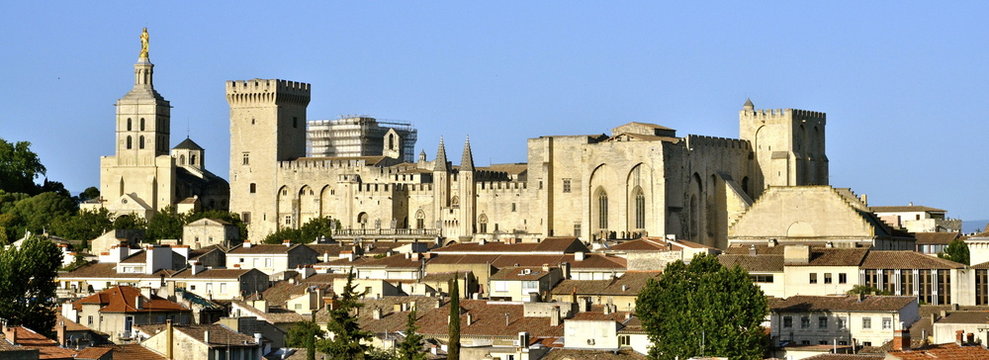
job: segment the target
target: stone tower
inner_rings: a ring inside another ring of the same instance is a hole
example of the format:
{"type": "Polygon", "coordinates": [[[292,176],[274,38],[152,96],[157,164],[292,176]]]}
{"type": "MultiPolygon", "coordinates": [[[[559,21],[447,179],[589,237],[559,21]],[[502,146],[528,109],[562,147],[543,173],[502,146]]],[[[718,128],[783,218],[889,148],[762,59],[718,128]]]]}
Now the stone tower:
{"type": "Polygon", "coordinates": [[[475,223],[476,219],[476,205],[475,170],[472,153],[468,136],[465,142],[458,176],[459,202],[461,216],[460,231],[460,236],[472,236],[476,231],[475,223]]]}
{"type": "Polygon", "coordinates": [[[134,83],[131,90],[115,102],[116,114],[115,155],[101,158],[101,193],[109,208],[117,215],[132,213],[139,216],[148,216],[154,212],[174,203],[174,167],[169,153],[170,103],[155,90],[153,84],[153,65],[144,46],[134,67],[134,83]]]}
{"type": "Polygon", "coordinates": [[[825,137],[826,113],[793,109],[756,109],[748,98],[739,113],[740,137],[750,142],[754,152],[756,169],[752,169],[751,174],[761,174],[762,179],[753,179],[751,184],[744,184],[757,197],[766,186],[825,185],[829,184],[828,159],[825,153],[825,137]]]}
{"type": "Polygon", "coordinates": [[[254,80],[226,81],[226,95],[230,110],[230,129],[231,133],[230,152],[230,211],[239,213],[248,226],[252,238],[260,239],[277,230],[281,223],[292,225],[298,220],[292,218],[269,221],[269,217],[277,216],[270,205],[277,203],[280,192],[291,192],[292,190],[277,188],[276,178],[281,162],[304,157],[306,148],[306,111],[310,98],[310,85],[305,83],[274,79],[252,79],[254,80]]]}
{"type": "MultiPolygon", "coordinates": [[[[433,176],[433,212],[437,221],[444,221],[447,219],[442,216],[445,209],[449,206],[450,190],[450,166],[447,160],[446,152],[443,139],[441,136],[439,143],[435,159],[434,160],[432,176],[433,176]]],[[[445,226],[441,223],[439,227],[445,226]]]]}

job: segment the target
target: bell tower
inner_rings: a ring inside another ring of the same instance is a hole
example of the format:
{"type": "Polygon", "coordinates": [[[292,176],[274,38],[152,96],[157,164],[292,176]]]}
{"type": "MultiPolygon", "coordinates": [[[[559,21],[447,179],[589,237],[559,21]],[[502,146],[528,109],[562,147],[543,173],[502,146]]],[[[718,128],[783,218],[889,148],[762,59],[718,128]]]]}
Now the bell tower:
{"type": "Polygon", "coordinates": [[[146,27],[141,34],[142,49],[137,62],[134,66],[134,84],[131,90],[116,102],[116,154],[119,162],[123,165],[150,165],[155,163],[155,157],[168,154],[169,150],[170,118],[170,103],[166,100],[153,88],[153,72],[154,66],[150,61],[148,51],[148,33],[146,27]]]}

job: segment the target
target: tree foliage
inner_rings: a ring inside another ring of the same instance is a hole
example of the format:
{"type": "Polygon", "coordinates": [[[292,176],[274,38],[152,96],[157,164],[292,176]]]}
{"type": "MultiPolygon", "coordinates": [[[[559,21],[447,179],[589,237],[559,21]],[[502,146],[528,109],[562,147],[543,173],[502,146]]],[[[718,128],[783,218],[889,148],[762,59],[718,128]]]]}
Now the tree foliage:
{"type": "Polygon", "coordinates": [[[53,221],[50,231],[54,234],[63,238],[81,240],[91,240],[97,238],[107,231],[114,228],[112,220],[108,210],[102,208],[95,211],[80,210],[77,215],[62,217],[53,221]]]}
{"type": "Polygon", "coordinates": [[[883,290],[865,285],[854,285],[853,288],[846,292],[848,296],[849,295],[894,295],[892,292],[883,290]]]}
{"type": "Polygon", "coordinates": [[[78,196],[80,201],[84,201],[96,199],[100,197],[100,190],[96,187],[91,186],[83,190],[78,196]]]}
{"type": "Polygon", "coordinates": [[[970,252],[968,247],[962,239],[956,238],[949,243],[942,253],[937,255],[941,258],[967,265],[969,265],[970,259],[970,252]]]}
{"type": "Polygon", "coordinates": [[[329,312],[330,319],[327,324],[327,329],[330,334],[330,338],[318,340],[316,346],[319,351],[328,355],[328,360],[346,360],[363,359],[371,347],[364,342],[369,343],[372,337],[370,333],[360,329],[356,314],[362,305],[358,300],[366,294],[357,292],[354,285],[355,273],[352,271],[348,273],[347,282],[341,294],[335,294],[333,298],[334,306],[329,312]]]}
{"type": "Polygon", "coordinates": [[[55,305],[55,295],[57,271],[61,264],[61,252],[52,242],[33,236],[24,242],[20,248],[12,247],[0,248],[0,300],[0,318],[6,319],[9,325],[20,325],[50,336],[55,323],[55,313],[51,310],[55,305]]]}
{"type": "Polygon", "coordinates": [[[0,189],[7,192],[24,193],[31,195],[39,193],[39,187],[34,182],[39,176],[43,176],[46,172],[46,168],[42,164],[37,154],[30,150],[30,142],[22,141],[14,143],[0,139],[0,189]]]}
{"type": "Polygon", "coordinates": [[[267,236],[263,241],[264,243],[275,244],[280,244],[285,240],[289,240],[293,243],[311,243],[324,236],[328,239],[332,237],[332,231],[337,228],[337,221],[331,219],[327,217],[313,218],[297,229],[293,229],[287,228],[279,230],[267,236]]]}
{"type": "Polygon", "coordinates": [[[286,338],[286,344],[291,347],[307,349],[307,360],[315,360],[316,356],[316,343],[325,337],[325,333],[314,320],[297,323],[290,328],[286,338]]]}
{"type": "Polygon", "coordinates": [[[727,357],[733,359],[762,359],[768,341],[761,324],[768,311],[767,301],[761,289],[751,282],[747,273],[738,267],[725,269],[713,255],[698,255],[692,259],[689,265],[679,261],[669,264],[658,279],[649,281],[638,295],[636,302],[636,313],[654,345],[649,352],[650,358],[659,359],[687,358],[702,355],[727,357]]]}
{"type": "Polygon", "coordinates": [[[449,286],[450,292],[450,307],[448,335],[448,360],[460,360],[460,315],[461,309],[459,303],[459,281],[455,276],[450,282],[449,286]]]}
{"type": "Polygon", "coordinates": [[[427,358],[422,350],[424,337],[418,333],[418,327],[416,324],[417,316],[417,312],[414,307],[409,313],[407,317],[405,333],[405,338],[397,346],[397,358],[401,360],[426,360],[427,358]]]}
{"type": "Polygon", "coordinates": [[[77,205],[74,200],[61,194],[51,192],[47,192],[35,196],[23,198],[15,203],[11,209],[0,216],[0,226],[4,227],[9,240],[15,240],[24,235],[27,230],[33,233],[41,233],[49,228],[52,223],[57,219],[74,215],[77,211],[77,205]]]}
{"type": "Polygon", "coordinates": [[[169,205],[152,216],[147,222],[145,234],[145,238],[150,241],[157,241],[165,239],[181,239],[183,228],[186,222],[186,215],[177,212],[174,206],[169,205]]]}

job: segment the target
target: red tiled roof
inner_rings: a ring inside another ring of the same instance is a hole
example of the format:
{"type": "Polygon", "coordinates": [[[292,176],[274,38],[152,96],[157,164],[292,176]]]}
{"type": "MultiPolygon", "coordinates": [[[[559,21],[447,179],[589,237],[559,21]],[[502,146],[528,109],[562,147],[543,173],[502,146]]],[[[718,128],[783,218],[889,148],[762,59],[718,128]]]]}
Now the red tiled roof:
{"type": "Polygon", "coordinates": [[[97,304],[102,306],[100,312],[121,312],[125,313],[134,312],[184,312],[191,311],[180,304],[154,296],[149,299],[141,294],[140,290],[136,288],[128,286],[116,286],[73,302],[73,306],[77,309],[81,309],[83,304],[97,304]],[[142,301],[140,308],[136,307],[135,300],[140,297],[142,301]]]}
{"type": "Polygon", "coordinates": [[[980,346],[960,346],[953,343],[945,344],[935,345],[922,349],[898,351],[891,351],[887,352],[887,359],[911,360],[929,360],[933,359],[944,360],[960,360],[989,359],[989,350],[980,346]]]}
{"type": "Polygon", "coordinates": [[[914,234],[917,245],[948,245],[952,241],[960,237],[960,234],[955,232],[920,232],[914,234]]]}
{"type": "Polygon", "coordinates": [[[570,294],[575,291],[579,295],[601,295],[636,296],[642,287],[651,279],[658,277],[662,272],[628,272],[618,278],[611,280],[580,280],[568,279],[562,281],[551,290],[552,295],[565,295],[570,294]]]}
{"type": "Polygon", "coordinates": [[[501,269],[496,273],[490,276],[490,280],[508,280],[512,281],[537,280],[549,275],[549,271],[545,271],[540,267],[506,267],[501,269]]]}
{"type": "Polygon", "coordinates": [[[164,356],[160,355],[153,351],[144,347],[139,344],[127,344],[125,345],[116,345],[112,347],[114,352],[113,355],[115,359],[140,360],[167,360],[164,356]]]}
{"type": "MultiPolygon", "coordinates": [[[[460,303],[461,309],[461,336],[489,336],[496,337],[509,336],[513,337],[523,331],[528,332],[533,337],[563,337],[563,321],[557,326],[550,326],[550,317],[524,317],[524,306],[520,303],[462,299],[460,303]],[[473,323],[468,326],[467,321],[467,312],[471,313],[473,323]]],[[[423,334],[436,335],[446,335],[448,327],[448,319],[450,311],[449,301],[440,308],[427,312],[417,323],[423,334]]]]}
{"type": "Polygon", "coordinates": [[[860,301],[857,296],[793,296],[785,299],[773,298],[769,299],[769,306],[772,311],[781,312],[807,312],[830,311],[871,311],[894,312],[904,308],[918,299],[912,296],[877,296],[866,296],[860,301]]]}
{"type": "Polygon", "coordinates": [[[948,260],[935,257],[912,251],[880,251],[874,250],[869,252],[862,264],[861,267],[865,269],[953,269],[964,268],[965,265],[948,260]]]}
{"type": "Polygon", "coordinates": [[[80,350],[76,356],[76,359],[81,359],[92,360],[99,359],[107,353],[112,352],[114,349],[107,347],[91,347],[80,350]]]}

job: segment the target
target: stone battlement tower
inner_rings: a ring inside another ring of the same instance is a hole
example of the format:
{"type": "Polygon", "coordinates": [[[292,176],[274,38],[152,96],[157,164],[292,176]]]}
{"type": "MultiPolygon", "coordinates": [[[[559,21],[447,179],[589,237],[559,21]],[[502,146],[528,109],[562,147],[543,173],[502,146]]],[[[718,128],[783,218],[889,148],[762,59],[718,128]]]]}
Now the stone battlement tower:
{"type": "Polygon", "coordinates": [[[752,101],[748,99],[739,113],[740,138],[750,141],[755,156],[757,169],[752,169],[762,174],[762,184],[752,184],[757,195],[766,186],[829,185],[829,162],[825,152],[825,137],[826,113],[793,109],[755,109],[752,101]]]}
{"type": "MultiPolygon", "coordinates": [[[[307,106],[310,101],[310,85],[305,83],[274,79],[252,79],[254,80],[226,81],[226,95],[230,108],[230,129],[231,133],[230,164],[231,211],[240,213],[243,220],[247,223],[252,234],[267,234],[276,231],[275,223],[268,217],[276,217],[276,213],[263,211],[277,202],[279,190],[277,177],[279,162],[305,157],[306,147],[306,116],[307,106]]],[[[299,217],[295,216],[288,219],[276,219],[279,224],[294,226],[299,217]]]]}

